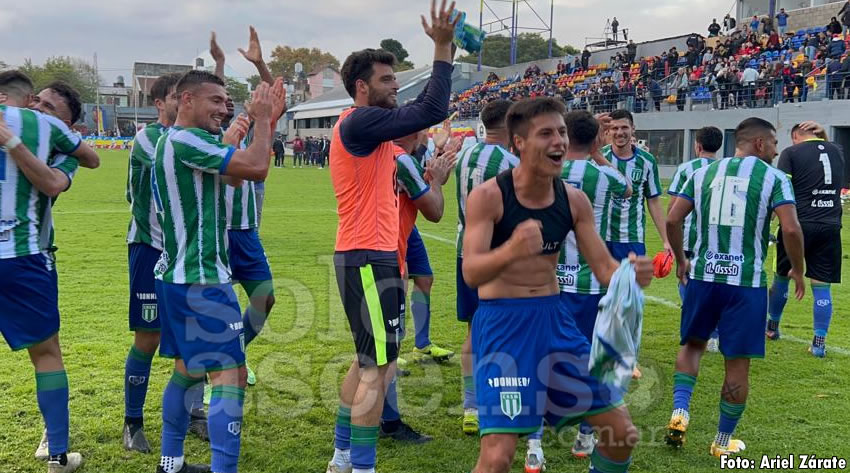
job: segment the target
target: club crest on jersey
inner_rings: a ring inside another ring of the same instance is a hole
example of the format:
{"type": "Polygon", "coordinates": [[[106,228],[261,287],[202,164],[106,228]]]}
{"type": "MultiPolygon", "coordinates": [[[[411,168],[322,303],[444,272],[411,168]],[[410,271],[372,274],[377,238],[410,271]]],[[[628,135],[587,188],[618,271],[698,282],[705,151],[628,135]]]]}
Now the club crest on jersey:
{"type": "Polygon", "coordinates": [[[142,304],[142,312],[141,317],[145,322],[150,323],[157,319],[158,315],[157,304],[142,304]]]}
{"type": "Polygon", "coordinates": [[[228,432],[234,436],[238,436],[241,432],[241,421],[235,421],[228,423],[227,428],[228,432]]]}
{"type": "Polygon", "coordinates": [[[521,413],[522,408],[521,393],[519,392],[501,392],[500,395],[501,412],[512,420],[521,413]]]}
{"type": "Polygon", "coordinates": [[[631,175],[631,180],[634,182],[641,181],[643,177],[643,169],[637,168],[636,168],[632,170],[631,175]]]}

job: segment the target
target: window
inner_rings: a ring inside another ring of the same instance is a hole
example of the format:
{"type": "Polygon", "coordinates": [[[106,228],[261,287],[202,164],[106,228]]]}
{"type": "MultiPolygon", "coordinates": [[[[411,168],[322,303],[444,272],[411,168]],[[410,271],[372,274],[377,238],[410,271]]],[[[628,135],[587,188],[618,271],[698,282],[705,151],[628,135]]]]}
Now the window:
{"type": "Polygon", "coordinates": [[[731,157],[735,155],[736,142],[735,137],[735,130],[725,130],[724,135],[723,157],[731,157]]]}
{"type": "Polygon", "coordinates": [[[673,165],[677,166],[683,162],[683,155],[684,130],[650,130],[648,131],[636,131],[635,136],[638,141],[642,140],[649,146],[649,151],[656,159],[658,165],[673,165]]]}
{"type": "Polygon", "coordinates": [[[334,72],[332,69],[328,68],[326,68],[323,72],[323,78],[326,79],[334,79],[334,72]]]}

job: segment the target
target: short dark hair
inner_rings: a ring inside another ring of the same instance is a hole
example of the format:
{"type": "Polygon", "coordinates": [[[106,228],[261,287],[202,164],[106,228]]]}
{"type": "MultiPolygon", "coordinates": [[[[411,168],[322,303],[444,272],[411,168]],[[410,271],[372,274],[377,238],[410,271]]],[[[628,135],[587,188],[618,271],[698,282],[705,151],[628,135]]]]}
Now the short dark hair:
{"type": "Polygon", "coordinates": [[[61,80],[57,80],[47,85],[44,89],[50,89],[64,99],[70,111],[71,115],[70,123],[73,124],[78,121],[82,113],[82,103],[80,93],[67,83],[61,80]]]}
{"type": "Polygon", "coordinates": [[[224,87],[225,85],[224,81],[219,77],[212,73],[204,70],[191,70],[182,75],[176,85],[176,91],[179,95],[190,88],[206,83],[212,83],[224,87]]]}
{"type": "Polygon", "coordinates": [[[567,133],[571,144],[574,143],[579,146],[583,147],[591,145],[595,140],[599,132],[599,122],[591,113],[585,110],[578,110],[570,112],[566,115],[565,120],[567,127],[567,133]]]}
{"type": "Polygon", "coordinates": [[[23,96],[33,93],[34,89],[33,83],[29,77],[21,71],[15,70],[10,70],[8,71],[0,72],[0,92],[8,95],[23,96]]]}
{"type": "Polygon", "coordinates": [[[386,50],[369,48],[349,54],[342,67],[340,72],[345,89],[352,98],[355,98],[356,92],[356,81],[361,80],[368,82],[371,78],[374,71],[373,64],[377,63],[387,65],[391,67],[395,66],[396,62],[395,56],[386,50]]]}
{"type": "Polygon", "coordinates": [[[738,126],[735,131],[735,137],[736,143],[747,142],[776,130],[775,126],[769,122],[760,118],[754,117],[743,120],[738,126]]]}
{"type": "Polygon", "coordinates": [[[551,97],[539,97],[526,99],[515,102],[508,111],[506,119],[511,145],[515,148],[514,135],[527,136],[529,123],[533,119],[538,116],[550,113],[557,113],[563,116],[566,114],[566,107],[562,101],[551,97]]]}
{"type": "Polygon", "coordinates": [[[182,76],[178,73],[168,73],[170,74],[165,74],[156,79],[152,85],[150,91],[151,100],[159,100],[163,101],[167,98],[169,90],[177,85],[182,76]]]}
{"type": "Polygon", "coordinates": [[[480,118],[486,130],[504,128],[506,125],[506,120],[507,114],[513,103],[512,101],[499,99],[488,103],[481,111],[480,118]]]}
{"type": "Polygon", "coordinates": [[[634,119],[632,113],[627,110],[623,109],[617,109],[610,113],[609,116],[612,120],[619,120],[626,119],[630,122],[633,127],[634,125],[634,119]]]}
{"type": "Polygon", "coordinates": [[[723,141],[723,134],[721,130],[715,127],[710,126],[708,127],[703,127],[696,132],[695,139],[701,146],[706,151],[710,153],[715,153],[721,149],[723,141]]]}

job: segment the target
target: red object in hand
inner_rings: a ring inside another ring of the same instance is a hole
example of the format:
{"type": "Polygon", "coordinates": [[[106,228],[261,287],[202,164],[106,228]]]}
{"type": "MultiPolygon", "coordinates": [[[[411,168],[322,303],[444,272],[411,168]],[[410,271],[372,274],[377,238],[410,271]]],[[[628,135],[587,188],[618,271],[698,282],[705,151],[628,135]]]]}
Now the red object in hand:
{"type": "Polygon", "coordinates": [[[653,260],[654,272],[654,276],[659,279],[667,277],[672,272],[673,262],[674,258],[672,252],[662,251],[657,253],[653,260]]]}

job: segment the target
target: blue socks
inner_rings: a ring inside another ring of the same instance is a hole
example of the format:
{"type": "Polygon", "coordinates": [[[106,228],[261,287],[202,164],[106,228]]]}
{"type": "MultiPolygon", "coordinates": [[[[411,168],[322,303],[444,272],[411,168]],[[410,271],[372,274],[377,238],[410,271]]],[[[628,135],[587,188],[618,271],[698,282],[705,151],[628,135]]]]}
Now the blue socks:
{"type": "Polygon", "coordinates": [[[376,450],[379,426],[367,426],[351,425],[351,462],[353,469],[359,469],[368,470],[374,468],[376,464],[376,450]]]}
{"type": "Polygon", "coordinates": [[[542,439],[543,433],[543,427],[541,424],[541,426],[537,431],[533,433],[528,436],[528,440],[538,440],[542,439]]]}
{"type": "Polygon", "coordinates": [[[269,314],[254,309],[250,301],[257,297],[263,296],[268,297],[273,297],[273,284],[271,280],[265,281],[242,281],[241,283],[246,292],[249,297],[249,301],[243,315],[243,328],[246,346],[252,342],[262,330],[269,314]]]}
{"type": "Polygon", "coordinates": [[[768,313],[771,321],[775,322],[777,326],[780,321],[788,298],[789,282],[789,278],[775,275],[772,287],[769,292],[768,307],[768,313]]]}
{"type": "Polygon", "coordinates": [[[152,360],[154,355],[146,353],[140,350],[133,345],[128,354],[125,364],[125,418],[140,424],[143,417],[143,410],[146,398],[148,387],[152,360]]]}
{"type": "Polygon", "coordinates": [[[351,408],[340,405],[338,411],[334,434],[334,448],[341,450],[349,450],[351,447],[351,408]]]}
{"type": "Polygon", "coordinates": [[[814,336],[813,345],[818,346],[824,346],[828,330],[831,322],[833,305],[832,304],[831,288],[829,284],[820,284],[816,285],[812,284],[812,291],[814,299],[813,308],[813,318],[814,336]]]}
{"type": "Polygon", "coordinates": [[[430,295],[423,292],[418,289],[414,286],[411,296],[411,310],[413,315],[415,331],[415,346],[421,349],[431,345],[430,336],[430,295]]]}
{"type": "Polygon", "coordinates": [[[607,458],[602,455],[596,447],[591,455],[591,462],[589,472],[592,473],[626,473],[631,463],[631,458],[630,458],[624,462],[617,462],[607,458]]]}
{"type": "Polygon", "coordinates": [[[69,390],[67,373],[63,370],[51,372],[36,372],[37,401],[45,423],[49,447],[49,455],[59,455],[67,452],[69,435],[69,390]]]}
{"type": "Polygon", "coordinates": [[[162,410],[162,436],[161,455],[168,457],[182,457],[184,442],[189,423],[190,405],[186,398],[187,391],[191,388],[198,385],[202,386],[203,378],[189,378],[175,371],[172,376],[163,393],[162,410]]]}
{"type": "Polygon", "coordinates": [[[210,443],[212,453],[211,460],[211,471],[218,473],[236,473],[240,449],[240,444],[245,391],[237,386],[220,385],[212,387],[211,397],[208,416],[210,443]]]}
{"type": "Polygon", "coordinates": [[[463,384],[464,388],[463,397],[463,409],[477,409],[477,401],[476,397],[474,377],[470,375],[471,376],[463,376],[463,384]]]}
{"type": "Polygon", "coordinates": [[[400,421],[400,412],[398,404],[397,381],[397,377],[394,377],[390,384],[388,385],[385,397],[381,419],[382,424],[383,423],[400,421]]]}
{"type": "Polygon", "coordinates": [[[683,409],[689,412],[689,407],[694,388],[697,378],[687,374],[675,371],[674,376],[673,399],[674,399],[673,406],[674,409],[683,409]]]}
{"type": "Polygon", "coordinates": [[[584,435],[592,434],[594,433],[593,428],[587,421],[582,421],[579,425],[579,432],[584,435]]]}
{"type": "Polygon", "coordinates": [[[715,441],[716,445],[724,448],[728,447],[730,441],[739,420],[745,410],[746,404],[733,404],[721,399],[720,406],[720,413],[718,425],[718,432],[715,441]]]}

